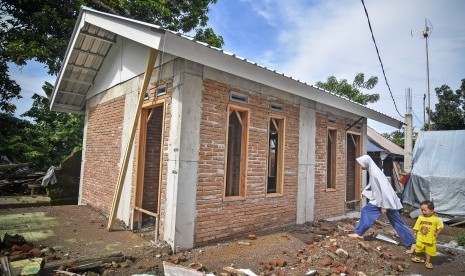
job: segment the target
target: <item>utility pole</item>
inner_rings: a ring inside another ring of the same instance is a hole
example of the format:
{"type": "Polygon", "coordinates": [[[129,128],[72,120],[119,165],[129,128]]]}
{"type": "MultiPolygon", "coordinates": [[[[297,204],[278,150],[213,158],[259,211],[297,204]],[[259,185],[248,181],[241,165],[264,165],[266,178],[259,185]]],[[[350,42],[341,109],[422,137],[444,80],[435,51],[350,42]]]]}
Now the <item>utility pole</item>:
{"type": "MultiPolygon", "coordinates": [[[[427,94],[427,105],[425,108],[425,103],[423,107],[424,113],[424,118],[426,113],[427,117],[427,121],[425,124],[425,118],[424,119],[424,125],[426,125],[426,129],[429,130],[431,129],[431,106],[430,91],[429,62],[429,58],[428,39],[430,36],[432,32],[433,28],[430,22],[425,18],[425,25],[423,30],[421,30],[421,34],[425,40],[426,56],[426,60],[427,94]]],[[[419,31],[415,31],[411,30],[411,37],[419,35],[419,31]]],[[[425,102],[425,97],[424,100],[425,102]]]]}
{"type": "Polygon", "coordinates": [[[428,44],[428,38],[431,30],[430,29],[427,24],[427,20],[425,17],[425,28],[423,32],[423,37],[425,38],[426,46],[426,56],[427,80],[427,85],[428,105],[428,130],[432,129],[431,128],[431,110],[430,91],[430,87],[429,68],[429,63],[428,44]]]}
{"type": "Polygon", "coordinates": [[[411,171],[412,167],[412,147],[413,143],[412,122],[412,95],[411,88],[407,88],[406,91],[406,103],[407,101],[406,110],[405,120],[404,143],[404,169],[403,167],[404,172],[408,173],[411,171]]]}

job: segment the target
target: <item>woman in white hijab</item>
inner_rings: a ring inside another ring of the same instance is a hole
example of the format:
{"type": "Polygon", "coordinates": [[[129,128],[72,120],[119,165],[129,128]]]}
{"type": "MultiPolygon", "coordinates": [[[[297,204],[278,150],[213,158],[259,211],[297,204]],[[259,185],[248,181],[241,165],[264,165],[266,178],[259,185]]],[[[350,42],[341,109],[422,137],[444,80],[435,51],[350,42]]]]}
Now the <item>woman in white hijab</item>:
{"type": "Polygon", "coordinates": [[[362,193],[369,201],[362,209],[360,219],[354,230],[355,234],[351,234],[348,236],[355,238],[362,238],[362,236],[374,223],[382,214],[386,213],[387,217],[402,241],[402,244],[409,247],[416,242],[415,238],[407,225],[401,219],[399,210],[403,208],[401,203],[394,190],[384,174],[367,154],[356,159],[362,168],[368,171],[369,175],[369,181],[362,193]]]}

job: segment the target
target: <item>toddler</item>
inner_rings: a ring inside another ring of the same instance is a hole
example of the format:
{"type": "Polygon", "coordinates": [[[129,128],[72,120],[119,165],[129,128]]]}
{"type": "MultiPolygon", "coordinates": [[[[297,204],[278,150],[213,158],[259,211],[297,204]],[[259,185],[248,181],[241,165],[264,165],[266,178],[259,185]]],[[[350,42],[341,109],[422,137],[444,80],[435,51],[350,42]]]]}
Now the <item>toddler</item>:
{"type": "Polygon", "coordinates": [[[436,256],[436,239],[442,230],[443,228],[443,224],[441,220],[435,215],[433,202],[426,200],[421,203],[420,207],[422,214],[418,218],[413,228],[413,232],[416,237],[416,244],[412,247],[411,251],[415,250],[416,256],[412,258],[412,262],[419,263],[425,263],[425,267],[429,269],[433,268],[431,261],[431,256],[436,256]],[[419,254],[424,252],[426,256],[426,261],[419,256],[419,254]]]}

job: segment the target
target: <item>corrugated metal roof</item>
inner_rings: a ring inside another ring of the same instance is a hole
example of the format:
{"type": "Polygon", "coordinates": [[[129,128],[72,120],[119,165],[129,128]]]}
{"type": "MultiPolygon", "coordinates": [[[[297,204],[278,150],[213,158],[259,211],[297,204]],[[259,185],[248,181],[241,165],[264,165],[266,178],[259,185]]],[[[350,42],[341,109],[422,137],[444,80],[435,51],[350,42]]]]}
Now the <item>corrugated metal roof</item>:
{"type": "Polygon", "coordinates": [[[375,142],[377,146],[382,148],[391,154],[402,155],[403,157],[404,153],[404,149],[395,144],[388,139],[384,137],[373,129],[369,127],[367,129],[367,133],[368,139],[369,139],[375,142]]]}
{"type": "MultiPolygon", "coordinates": [[[[144,45],[158,49],[160,45],[154,44],[154,38],[146,38],[154,31],[163,34],[163,43],[166,43],[166,36],[170,35],[182,38],[183,44],[192,43],[184,46],[191,47],[195,45],[203,46],[194,50],[207,49],[211,55],[217,51],[222,55],[255,66],[256,71],[265,70],[274,74],[275,78],[284,77],[297,84],[302,84],[307,87],[304,92],[286,91],[301,96],[338,108],[343,109],[341,102],[334,99],[340,99],[350,104],[349,112],[360,115],[400,128],[403,123],[387,115],[343,97],[293,78],[277,71],[214,47],[181,34],[164,29],[156,25],[97,11],[83,7],[81,12],[72,37],[65,57],[65,61],[59,74],[51,102],[51,109],[57,111],[83,113],[85,109],[85,96],[91,87],[98,72],[112,45],[116,43],[117,32],[144,45]],[[110,24],[105,25],[103,17],[109,20],[120,20],[113,28],[113,32],[109,31],[111,28],[110,24]],[[99,17],[98,20],[90,19],[92,16],[99,17]],[[321,98],[325,95],[331,95],[331,98],[321,98]],[[96,22],[99,26],[93,25],[88,22],[96,22]],[[140,36],[142,32],[146,32],[147,36],[140,36]],[[314,93],[320,91],[324,94],[314,93]]],[[[168,45],[162,45],[165,52],[170,53],[169,47],[175,48],[171,54],[177,54],[182,57],[189,59],[182,47],[178,45],[181,41],[177,40],[168,45]]],[[[219,63],[223,68],[216,68],[223,71],[229,60],[223,60],[219,63]]],[[[231,64],[226,66],[235,67],[230,71],[241,72],[242,68],[237,68],[231,64]]],[[[261,83],[259,79],[248,76],[249,79],[261,83]]],[[[269,76],[265,74],[261,78],[270,80],[269,76]]],[[[216,69],[215,64],[208,64],[216,69]]],[[[192,54],[190,59],[196,61],[192,54]]],[[[281,81],[274,81],[275,85],[281,81]]],[[[272,83],[266,83],[273,87],[272,83]]],[[[275,87],[282,90],[282,87],[275,87]]]]}
{"type": "Polygon", "coordinates": [[[116,35],[103,29],[93,25],[85,23],[79,32],[75,43],[69,55],[68,61],[62,68],[62,72],[60,72],[61,80],[55,89],[54,98],[54,110],[63,111],[83,112],[86,101],[86,94],[94,82],[95,77],[100,68],[112,45],[115,44],[116,35]]]}

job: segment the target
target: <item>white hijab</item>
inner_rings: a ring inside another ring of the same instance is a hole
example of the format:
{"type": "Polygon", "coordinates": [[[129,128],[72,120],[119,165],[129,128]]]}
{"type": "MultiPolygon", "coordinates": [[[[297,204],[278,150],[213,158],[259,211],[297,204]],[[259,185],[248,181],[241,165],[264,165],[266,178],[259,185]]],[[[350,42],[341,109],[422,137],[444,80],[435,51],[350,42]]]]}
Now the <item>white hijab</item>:
{"type": "Polygon", "coordinates": [[[374,162],[369,155],[364,155],[356,159],[359,164],[368,171],[369,175],[369,182],[368,184],[362,193],[364,195],[369,199],[371,204],[381,208],[398,210],[403,208],[401,203],[394,190],[384,174],[374,162]]]}

